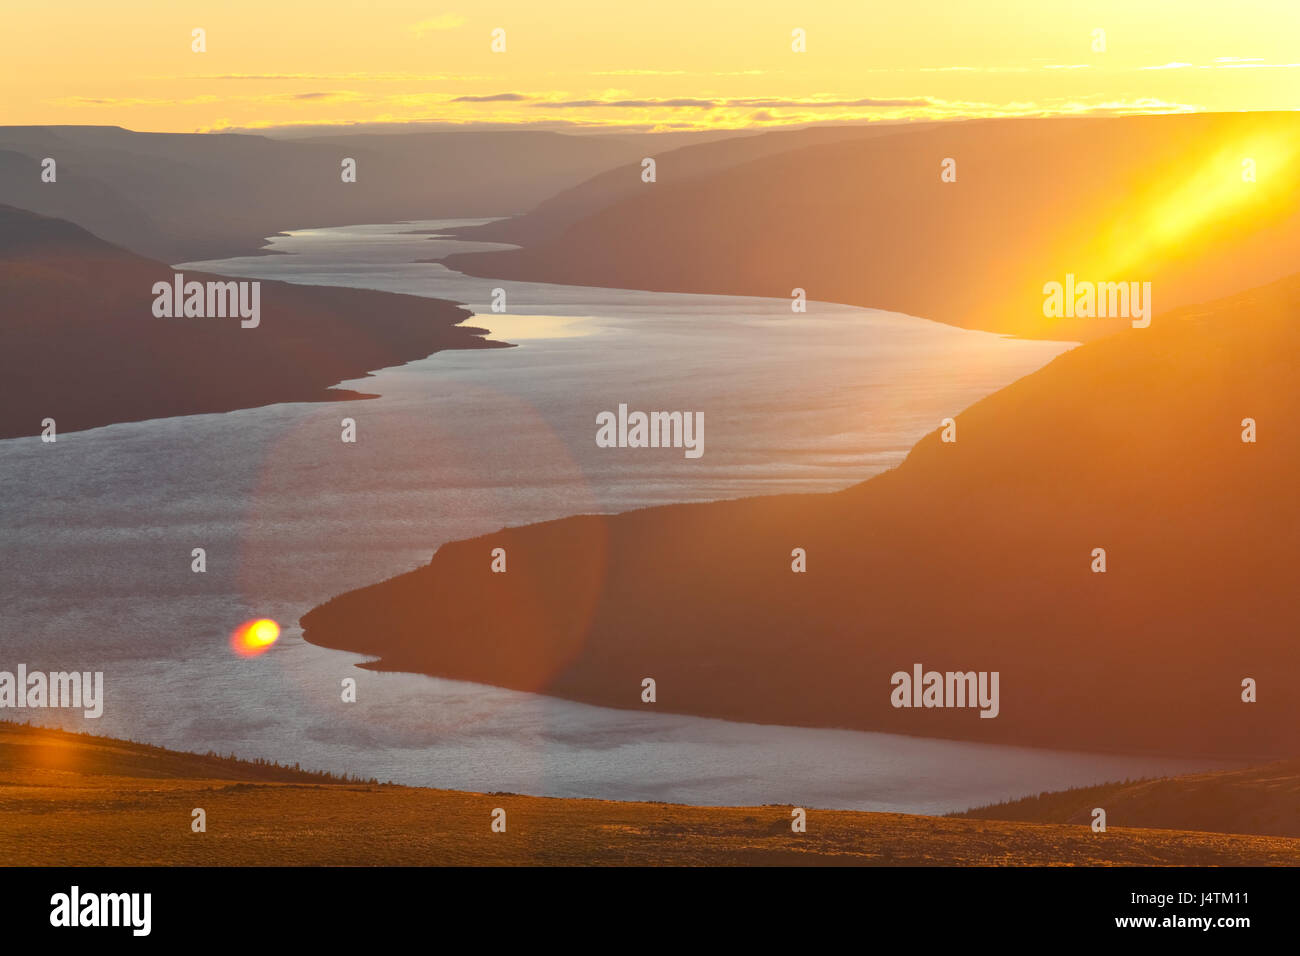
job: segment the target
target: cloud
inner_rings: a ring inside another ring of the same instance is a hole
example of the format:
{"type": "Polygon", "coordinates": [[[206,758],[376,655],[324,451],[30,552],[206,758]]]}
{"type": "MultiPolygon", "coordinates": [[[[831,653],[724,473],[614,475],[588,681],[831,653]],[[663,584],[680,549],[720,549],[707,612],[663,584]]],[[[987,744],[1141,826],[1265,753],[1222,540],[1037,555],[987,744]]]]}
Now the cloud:
{"type": "Polygon", "coordinates": [[[262,103],[298,102],[359,102],[373,99],[355,91],[308,91],[297,93],[280,93],[241,97],[235,98],[227,96],[226,101],[234,99],[262,103]]]}
{"type": "Polygon", "coordinates": [[[1132,100],[1117,100],[1094,103],[1085,103],[1074,101],[1063,103],[1056,102],[1052,105],[1045,108],[1042,115],[1105,114],[1124,115],[1139,113],[1145,114],[1158,113],[1180,113],[1201,112],[1204,108],[1200,106],[1161,100],[1153,97],[1145,97],[1132,100]]]}
{"type": "Polygon", "coordinates": [[[155,107],[162,106],[198,105],[216,102],[220,99],[213,95],[203,95],[184,99],[131,98],[133,97],[117,98],[111,97],[107,98],[78,96],[65,98],[55,101],[59,105],[130,107],[143,106],[155,107]]]}
{"type": "Polygon", "coordinates": [[[265,122],[249,124],[234,124],[223,120],[197,131],[204,132],[250,133],[283,139],[380,133],[421,133],[470,130],[483,131],[562,130],[597,134],[632,132],[647,132],[669,127],[696,128],[690,123],[601,123],[556,119],[523,122],[426,120],[415,121],[393,118],[379,118],[372,120],[351,120],[329,121],[308,124],[265,122]]]}
{"type": "Polygon", "coordinates": [[[1214,68],[1221,69],[1293,69],[1300,68],[1300,63],[1295,63],[1273,64],[1258,62],[1221,62],[1216,64],[1214,68]]]}
{"type": "Polygon", "coordinates": [[[726,105],[741,107],[814,108],[860,107],[879,108],[914,106],[929,106],[933,102],[927,98],[894,99],[862,98],[850,100],[790,99],[777,99],[751,98],[726,101],[726,105]]]}
{"type": "MultiPolygon", "coordinates": [[[[1203,112],[1206,107],[1151,98],[1108,100],[1095,96],[1082,99],[1058,98],[1046,101],[1002,102],[933,99],[911,100],[747,100],[700,100],[715,104],[714,109],[730,107],[737,111],[678,114],[672,121],[661,118],[640,123],[623,117],[606,119],[561,118],[521,121],[452,120],[432,116],[413,120],[406,116],[380,114],[366,120],[326,121],[314,124],[279,124],[271,121],[236,126],[222,120],[203,131],[258,133],[280,138],[379,132],[430,132],[442,130],[554,130],[596,134],[677,130],[716,133],[725,130],[794,129],[831,125],[891,124],[964,119],[1203,112]],[[920,108],[905,108],[902,113],[870,115],[850,109],[828,115],[819,108],[831,103],[926,104],[920,108]],[[820,107],[777,115],[756,104],[765,103],[788,106],[811,102],[820,107]],[[739,112],[746,103],[750,111],[739,112]]],[[[639,101],[657,105],[659,100],[639,101]]],[[[592,100],[603,106],[610,101],[592,100]]],[[[530,105],[545,106],[545,100],[530,105]]]]}
{"type": "Polygon", "coordinates": [[[85,107],[144,108],[204,105],[218,102],[231,103],[237,102],[257,104],[268,104],[300,102],[364,102],[368,97],[353,91],[312,91],[296,93],[285,92],[232,96],[219,96],[208,94],[185,98],[93,97],[80,96],[68,97],[55,101],[62,105],[85,107]]]}
{"type": "Polygon", "coordinates": [[[533,106],[543,108],[692,108],[709,110],[726,108],[749,109],[776,108],[882,108],[931,105],[931,101],[925,98],[907,99],[888,99],[862,98],[850,100],[815,99],[747,98],[713,99],[691,98],[675,98],[653,99],[598,99],[543,101],[534,102],[533,106]]]}
{"type": "Polygon", "coordinates": [[[919,72],[982,72],[993,73],[1016,72],[1030,72],[1032,68],[1024,66],[994,67],[960,66],[946,66],[942,67],[920,67],[919,72]]]}
{"type": "Polygon", "coordinates": [[[683,70],[627,69],[619,70],[594,71],[589,75],[598,76],[671,76],[694,75],[727,76],[739,76],[762,75],[767,71],[756,69],[733,71],[713,71],[702,73],[683,70]]]}
{"type": "Polygon", "coordinates": [[[705,99],[683,98],[674,98],[670,99],[594,99],[535,102],[533,106],[545,108],[637,108],[660,107],[669,108],[693,108],[712,109],[720,105],[720,101],[705,99]]]}
{"type": "Polygon", "coordinates": [[[374,72],[346,72],[342,73],[268,73],[240,74],[234,73],[218,74],[178,75],[155,77],[151,79],[227,81],[341,80],[388,81],[421,81],[476,80],[485,78],[481,76],[464,74],[425,74],[374,72]]]}
{"type": "Polygon", "coordinates": [[[481,103],[492,102],[517,102],[530,100],[534,98],[518,92],[507,92],[487,95],[464,95],[453,98],[451,102],[481,103]]]}
{"type": "Polygon", "coordinates": [[[686,71],[680,70],[672,70],[668,71],[648,69],[624,69],[622,70],[595,71],[590,75],[601,76],[656,76],[685,75],[686,71]]]}
{"type": "Polygon", "coordinates": [[[1194,65],[1186,62],[1174,61],[1162,65],[1141,67],[1140,69],[1145,71],[1160,70],[1170,70],[1188,68],[1194,65]]]}
{"type": "Polygon", "coordinates": [[[417,37],[422,37],[428,33],[454,29],[464,24],[464,18],[455,14],[445,14],[427,18],[406,28],[417,37]]]}

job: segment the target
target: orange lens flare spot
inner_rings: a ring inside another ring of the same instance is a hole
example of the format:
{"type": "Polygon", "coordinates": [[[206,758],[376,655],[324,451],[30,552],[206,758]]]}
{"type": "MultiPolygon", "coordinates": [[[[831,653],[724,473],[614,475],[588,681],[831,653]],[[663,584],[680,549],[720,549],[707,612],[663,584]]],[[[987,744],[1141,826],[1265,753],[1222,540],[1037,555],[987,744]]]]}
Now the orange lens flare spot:
{"type": "Polygon", "coordinates": [[[231,634],[231,647],[239,656],[252,657],[265,653],[279,639],[280,627],[273,619],[256,619],[244,623],[231,634]]]}

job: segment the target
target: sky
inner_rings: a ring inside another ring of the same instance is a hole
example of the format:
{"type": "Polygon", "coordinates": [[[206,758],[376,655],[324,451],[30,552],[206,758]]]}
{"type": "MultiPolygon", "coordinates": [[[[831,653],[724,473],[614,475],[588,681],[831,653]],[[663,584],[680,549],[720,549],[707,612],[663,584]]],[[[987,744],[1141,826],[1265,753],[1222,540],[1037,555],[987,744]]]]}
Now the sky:
{"type": "Polygon", "coordinates": [[[604,0],[450,0],[446,3],[230,0],[212,2],[63,0],[55,6],[13,3],[5,13],[0,49],[0,125],[86,124],[180,132],[394,123],[537,126],[591,131],[757,129],[809,124],[1055,113],[1300,109],[1300,2],[1296,0],[940,0],[655,0],[615,3],[604,0]],[[193,30],[204,30],[205,52],[194,52],[193,30]],[[794,52],[794,30],[804,30],[805,52],[794,52]],[[504,51],[492,50],[496,29],[504,30],[504,51]]]}

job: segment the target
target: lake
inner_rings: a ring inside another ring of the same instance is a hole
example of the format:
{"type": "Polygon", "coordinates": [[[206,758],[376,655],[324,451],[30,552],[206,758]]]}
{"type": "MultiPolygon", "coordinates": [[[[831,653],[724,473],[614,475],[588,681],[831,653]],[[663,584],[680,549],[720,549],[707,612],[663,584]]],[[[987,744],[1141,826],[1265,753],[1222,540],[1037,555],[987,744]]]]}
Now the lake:
{"type": "Polygon", "coordinates": [[[242,411],[131,423],[60,435],[55,446],[30,438],[0,441],[0,601],[1,668],[104,670],[105,716],[91,721],[63,711],[8,711],[6,716],[186,749],[259,757],[403,783],[472,790],[713,804],[791,803],[817,807],[942,812],[1062,787],[1223,766],[1212,762],[1070,753],[837,730],[762,726],[667,714],[611,710],[462,682],[358,669],[358,656],[305,645],[296,621],[331,595],[416,568],[443,542],[570,514],[783,492],[838,490],[897,464],[919,438],[985,395],[1046,364],[1069,344],[1017,341],[895,314],[810,301],[806,315],[792,313],[789,300],[638,292],[472,278],[425,259],[492,246],[437,237],[441,231],[483,219],[302,230],[271,238],[268,255],[178,265],[235,276],[397,291],[467,303],[478,325],[516,348],[445,352],[342,385],[382,397],[333,403],[292,403],[242,411]],[[632,408],[700,410],[708,423],[704,456],[688,460],[678,448],[612,454],[595,446],[596,414],[623,402],[632,408]],[[227,636],[244,619],[266,616],[285,625],[280,643],[261,658],[233,657],[227,636]],[[357,444],[339,441],[344,416],[357,420],[357,444]],[[344,676],[358,681],[357,703],[339,699],[344,676]],[[206,549],[207,573],[191,573],[191,549],[206,549]],[[493,289],[505,290],[505,312],[492,313],[493,289]]]}

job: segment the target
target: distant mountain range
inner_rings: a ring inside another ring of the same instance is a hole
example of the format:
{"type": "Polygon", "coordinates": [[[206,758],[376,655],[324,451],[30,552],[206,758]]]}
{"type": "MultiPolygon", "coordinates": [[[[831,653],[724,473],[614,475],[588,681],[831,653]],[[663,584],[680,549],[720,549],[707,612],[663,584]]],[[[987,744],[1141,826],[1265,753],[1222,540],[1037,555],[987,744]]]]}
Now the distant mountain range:
{"type": "MultiPolygon", "coordinates": [[[[822,126],[728,137],[704,143],[673,143],[671,148],[656,148],[646,154],[663,164],[664,178],[676,182],[722,174],[736,167],[771,156],[818,145],[850,141],[865,141],[938,126],[933,123],[879,123],[870,125],[822,126]]],[[[528,245],[558,238],[569,226],[616,203],[642,195],[645,187],[641,177],[643,156],[635,158],[548,198],[522,215],[458,231],[464,238],[528,245]]],[[[646,145],[660,147],[657,139],[646,145]]]]}
{"type": "Polygon", "coordinates": [[[1023,119],[805,130],[679,148],[657,156],[656,182],[643,183],[639,161],[630,162],[540,204],[525,217],[461,232],[462,236],[524,244],[523,250],[457,254],[444,262],[475,276],[668,291],[789,297],[799,287],[809,298],[893,310],[970,328],[1073,341],[1094,339],[1129,327],[1128,318],[1046,318],[1043,285],[1073,275],[1090,282],[1152,282],[1156,315],[1279,279],[1294,271],[1300,251],[1300,113],[1255,113],[1023,119]],[[943,181],[944,160],[952,160],[953,182],[943,181]]]}
{"type": "Polygon", "coordinates": [[[650,134],[578,135],[532,130],[333,134],[281,140],[252,134],[151,134],[110,127],[0,127],[0,201],[75,222],[111,242],[170,263],[252,253],[266,236],[291,228],[433,218],[510,218],[459,232],[462,237],[523,245],[523,250],[452,255],[445,263],[470,274],[495,278],[673,291],[789,297],[799,287],[810,298],[900,311],[957,325],[1027,336],[1086,341],[1126,328],[1129,317],[1047,318],[1043,311],[1046,282],[1151,282],[1156,315],[1286,277],[1300,253],[1300,120],[1294,111],[1247,113],[1032,118],[843,126],[688,138],[650,134]],[[40,181],[45,157],[57,160],[58,182],[40,181]],[[342,159],[357,160],[357,182],[341,182],[342,159]],[[655,183],[642,182],[642,160],[656,159],[655,183]]]}
{"type": "Polygon", "coordinates": [[[285,140],[250,134],[168,134],[135,132],[116,127],[0,127],[0,202],[73,221],[112,243],[167,262],[195,261],[252,253],[266,237],[287,229],[430,218],[512,216],[611,167],[637,159],[660,146],[652,135],[579,136],[541,131],[458,131],[403,134],[347,133],[285,140]],[[343,183],[341,164],[346,157],[357,161],[356,182],[343,183]],[[41,162],[55,159],[56,183],[41,181],[41,162]]]}

